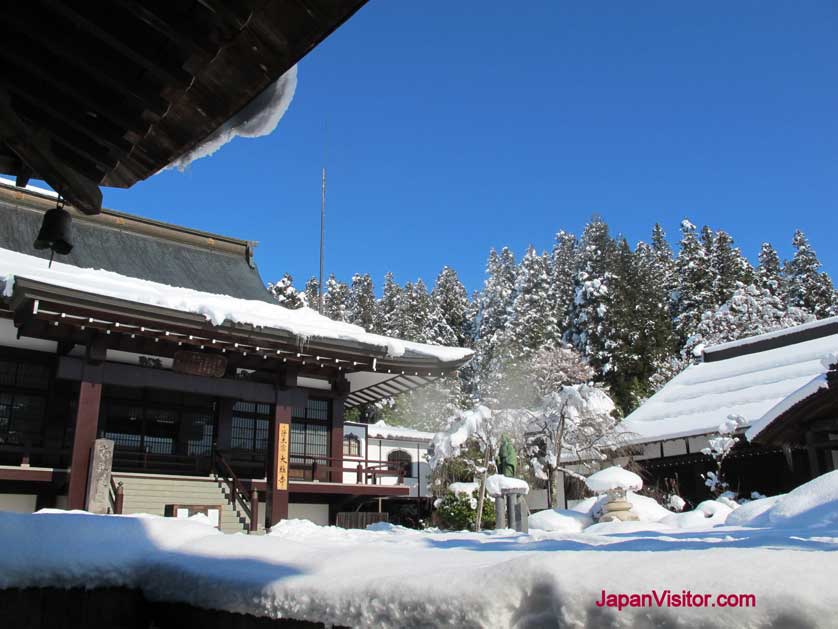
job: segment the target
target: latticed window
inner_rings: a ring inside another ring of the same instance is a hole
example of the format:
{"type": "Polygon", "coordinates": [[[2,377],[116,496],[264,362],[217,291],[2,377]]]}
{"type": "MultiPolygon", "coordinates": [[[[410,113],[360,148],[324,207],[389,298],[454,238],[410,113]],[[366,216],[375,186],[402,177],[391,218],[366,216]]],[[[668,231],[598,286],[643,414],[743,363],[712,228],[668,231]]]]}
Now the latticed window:
{"type": "Polygon", "coordinates": [[[5,360],[0,360],[0,443],[42,446],[50,377],[50,371],[48,366],[41,364],[5,360]]]}
{"type": "Polygon", "coordinates": [[[309,465],[314,461],[324,465],[328,463],[329,452],[330,432],[329,420],[331,416],[331,401],[324,399],[308,399],[305,407],[298,407],[293,409],[292,418],[290,452],[290,462],[295,465],[309,465]]]}
{"type": "Polygon", "coordinates": [[[106,386],[103,392],[102,409],[104,436],[114,441],[116,446],[120,448],[161,455],[185,454],[195,456],[206,456],[210,454],[214,437],[215,411],[215,401],[211,397],[168,391],[112,386],[106,386]]]}
{"type": "Polygon", "coordinates": [[[238,401],[233,405],[231,432],[231,448],[256,452],[265,452],[268,446],[269,434],[272,413],[270,404],[244,401],[238,401]]]}
{"type": "Polygon", "coordinates": [[[409,453],[402,450],[394,450],[387,455],[388,465],[391,471],[396,472],[402,471],[405,478],[411,476],[412,462],[412,458],[409,453]]]}
{"type": "Polygon", "coordinates": [[[345,434],[343,440],[343,456],[360,457],[361,445],[359,437],[354,434],[345,434]]]}

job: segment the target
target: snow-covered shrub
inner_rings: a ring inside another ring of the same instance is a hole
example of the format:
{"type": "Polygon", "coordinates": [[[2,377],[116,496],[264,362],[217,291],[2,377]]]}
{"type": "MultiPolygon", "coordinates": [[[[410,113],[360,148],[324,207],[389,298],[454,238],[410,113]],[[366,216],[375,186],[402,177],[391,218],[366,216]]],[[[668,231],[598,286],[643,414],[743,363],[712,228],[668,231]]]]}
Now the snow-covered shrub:
{"type": "Polygon", "coordinates": [[[618,447],[618,439],[614,429],[618,421],[614,416],[615,406],[608,394],[601,388],[589,384],[563,385],[560,390],[545,395],[536,411],[522,411],[529,417],[526,427],[526,446],[529,460],[536,478],[548,480],[548,504],[553,506],[558,483],[557,474],[560,470],[572,475],[578,474],[563,464],[560,457],[569,455],[585,467],[595,469],[618,447]]]}
{"type": "MultiPolygon", "coordinates": [[[[449,491],[437,502],[436,519],[440,528],[452,530],[475,530],[476,526],[478,501],[476,489],[470,493],[449,491]]],[[[493,528],[495,523],[495,515],[494,506],[491,500],[485,500],[483,504],[482,526],[486,528],[493,528]]]]}
{"type": "Polygon", "coordinates": [[[723,467],[724,461],[739,440],[734,434],[741,427],[746,425],[746,420],[740,415],[729,415],[727,419],[718,426],[718,436],[709,439],[709,446],[701,450],[702,454],[711,457],[715,464],[715,469],[702,475],[706,485],[713,495],[719,497],[728,492],[728,483],[724,480],[723,467]]]}

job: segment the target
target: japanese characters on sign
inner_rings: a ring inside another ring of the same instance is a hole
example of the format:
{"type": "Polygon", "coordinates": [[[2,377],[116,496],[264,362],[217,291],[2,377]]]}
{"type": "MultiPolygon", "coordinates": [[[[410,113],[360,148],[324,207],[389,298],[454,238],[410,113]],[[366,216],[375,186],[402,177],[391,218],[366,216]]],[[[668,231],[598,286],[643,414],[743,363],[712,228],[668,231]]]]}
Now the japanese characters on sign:
{"type": "Polygon", "coordinates": [[[290,426],[286,423],[279,423],[278,428],[276,447],[276,489],[286,491],[288,488],[289,447],[289,438],[290,426]]]}

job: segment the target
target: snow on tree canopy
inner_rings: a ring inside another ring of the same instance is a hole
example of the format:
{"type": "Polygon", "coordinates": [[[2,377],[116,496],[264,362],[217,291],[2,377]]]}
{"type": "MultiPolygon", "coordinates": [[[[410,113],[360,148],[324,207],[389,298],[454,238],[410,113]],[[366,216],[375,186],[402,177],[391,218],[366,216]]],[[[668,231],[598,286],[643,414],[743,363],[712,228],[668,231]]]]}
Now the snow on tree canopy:
{"type": "Polygon", "coordinates": [[[620,489],[638,491],[643,487],[642,479],[636,474],[617,466],[613,466],[597,472],[586,478],[585,483],[590,490],[596,493],[601,494],[613,489],[620,489]]]}

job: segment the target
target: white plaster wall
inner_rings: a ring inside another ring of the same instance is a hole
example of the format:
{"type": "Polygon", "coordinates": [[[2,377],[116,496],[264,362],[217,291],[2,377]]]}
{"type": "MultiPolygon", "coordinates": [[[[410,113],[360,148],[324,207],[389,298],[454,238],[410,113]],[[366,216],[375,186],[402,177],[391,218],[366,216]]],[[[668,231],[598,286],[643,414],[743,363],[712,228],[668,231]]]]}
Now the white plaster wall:
{"type": "MultiPolygon", "coordinates": [[[[410,455],[412,462],[411,477],[404,478],[404,485],[411,487],[410,496],[415,497],[420,496],[427,497],[432,494],[429,490],[430,478],[430,468],[426,460],[429,449],[429,444],[418,441],[380,439],[375,437],[369,437],[368,459],[372,461],[386,461],[390,453],[397,450],[405,451],[410,455]]],[[[381,477],[381,484],[387,486],[397,485],[399,479],[395,476],[381,477]]]]}
{"type": "Polygon", "coordinates": [[[25,494],[0,494],[0,511],[5,511],[21,513],[31,513],[35,511],[37,496],[25,494]]]}
{"type": "Polygon", "coordinates": [[[13,347],[51,353],[55,354],[57,345],[56,341],[50,341],[26,337],[17,338],[17,331],[12,320],[4,318],[0,320],[0,346],[13,347]]]}
{"type": "Polygon", "coordinates": [[[329,526],[329,505],[314,503],[310,504],[306,503],[289,503],[289,519],[306,519],[318,525],[329,526]]]}

